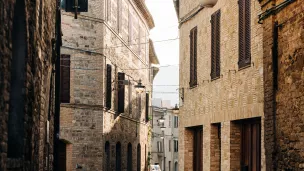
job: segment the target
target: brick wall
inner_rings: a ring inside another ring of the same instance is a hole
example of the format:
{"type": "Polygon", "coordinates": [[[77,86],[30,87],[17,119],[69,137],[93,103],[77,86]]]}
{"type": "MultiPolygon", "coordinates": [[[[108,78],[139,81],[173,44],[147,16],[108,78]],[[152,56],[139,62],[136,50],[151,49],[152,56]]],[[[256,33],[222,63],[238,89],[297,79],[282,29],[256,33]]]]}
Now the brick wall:
{"type": "MultiPolygon", "coordinates": [[[[213,8],[204,8],[192,18],[184,23],[180,27],[180,88],[184,88],[184,98],[183,104],[180,108],[180,116],[181,128],[190,127],[198,125],[204,125],[204,132],[209,129],[204,136],[204,170],[211,170],[210,136],[211,132],[210,128],[212,123],[219,123],[223,124],[223,132],[226,132],[221,142],[222,146],[221,152],[222,156],[221,169],[226,170],[232,168],[229,154],[231,150],[230,143],[231,134],[230,125],[230,121],[257,117],[261,117],[263,123],[264,111],[264,84],[263,73],[265,68],[263,66],[263,29],[262,25],[258,24],[258,15],[262,12],[259,0],[251,0],[251,65],[247,68],[243,69],[239,69],[238,63],[239,53],[239,12],[238,1],[224,0],[219,0],[213,8]],[[220,60],[221,76],[215,80],[211,80],[210,74],[211,72],[211,15],[219,9],[221,10],[220,49],[220,60]],[[197,75],[198,85],[191,89],[189,85],[190,77],[190,37],[189,39],[190,30],[197,26],[198,31],[197,35],[197,75]]],[[[200,4],[198,0],[192,1],[180,0],[180,19],[200,4]]],[[[180,170],[185,170],[185,165],[180,162],[186,162],[187,155],[179,155],[180,170]]],[[[262,170],[264,170],[265,162],[264,154],[261,155],[262,170]]],[[[187,154],[182,150],[187,150],[184,144],[180,144],[181,154],[187,154]]],[[[261,150],[264,151],[264,143],[261,150]]],[[[180,135],[181,142],[183,134],[180,135]]],[[[262,142],[264,141],[264,137],[262,137],[262,142]]]]}
{"type": "Polygon", "coordinates": [[[55,1],[43,1],[36,3],[27,0],[22,1],[6,1],[1,3],[0,8],[0,39],[1,37],[0,50],[1,61],[0,68],[0,121],[1,125],[0,130],[1,134],[0,139],[0,170],[46,170],[48,166],[52,171],[53,135],[53,127],[54,123],[53,116],[53,109],[54,99],[53,93],[50,93],[51,89],[54,90],[54,74],[51,80],[51,75],[53,67],[54,58],[52,50],[52,38],[54,38],[55,22],[55,1]],[[13,51],[12,40],[13,35],[18,33],[12,31],[14,28],[13,23],[15,4],[20,5],[25,2],[21,9],[25,9],[25,25],[26,43],[25,47],[26,51],[24,77],[24,83],[22,91],[24,106],[17,106],[24,109],[24,144],[22,157],[18,158],[7,158],[8,143],[8,123],[10,106],[11,80],[12,71],[11,71],[13,51]],[[46,131],[47,119],[50,123],[49,138],[49,144],[46,143],[46,139],[47,129],[46,131]]]}
{"type": "Polygon", "coordinates": [[[237,171],[241,169],[240,167],[240,163],[241,159],[240,160],[241,154],[241,125],[237,123],[231,123],[230,132],[230,170],[233,171],[237,171]]]}
{"type": "MultiPolygon", "coordinates": [[[[303,121],[304,115],[303,110],[304,72],[303,42],[304,38],[303,23],[304,22],[303,11],[304,6],[302,1],[296,0],[296,1],[284,8],[278,13],[267,18],[263,21],[264,37],[264,41],[263,45],[264,49],[264,55],[263,59],[264,69],[265,111],[265,143],[267,162],[267,170],[277,169],[278,170],[286,169],[293,170],[302,170],[304,167],[304,162],[303,143],[304,139],[303,128],[303,121]],[[273,83],[273,66],[272,55],[274,24],[277,21],[280,26],[278,30],[278,89],[274,92],[273,83]]],[[[278,0],[274,0],[267,4],[265,0],[260,3],[265,4],[262,11],[265,11],[275,5],[282,3],[284,1],[278,0]]]]}
{"type": "Polygon", "coordinates": [[[220,133],[221,129],[221,125],[219,124],[214,124],[212,125],[211,126],[210,148],[210,170],[217,171],[221,170],[221,135],[220,133]]]}

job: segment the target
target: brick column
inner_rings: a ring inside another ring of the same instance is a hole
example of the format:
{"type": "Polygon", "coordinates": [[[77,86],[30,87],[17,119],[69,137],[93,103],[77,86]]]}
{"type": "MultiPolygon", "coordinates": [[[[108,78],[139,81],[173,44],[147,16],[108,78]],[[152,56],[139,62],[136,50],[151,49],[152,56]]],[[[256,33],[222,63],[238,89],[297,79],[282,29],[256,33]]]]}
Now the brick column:
{"type": "Polygon", "coordinates": [[[230,128],[230,170],[233,171],[238,171],[242,168],[240,168],[241,154],[241,125],[236,123],[232,122],[230,128]]]}
{"type": "Polygon", "coordinates": [[[221,127],[220,123],[218,124],[212,124],[211,127],[211,133],[210,138],[211,136],[210,145],[210,170],[215,171],[219,171],[221,168],[221,137],[220,130],[221,132],[221,127]]]}

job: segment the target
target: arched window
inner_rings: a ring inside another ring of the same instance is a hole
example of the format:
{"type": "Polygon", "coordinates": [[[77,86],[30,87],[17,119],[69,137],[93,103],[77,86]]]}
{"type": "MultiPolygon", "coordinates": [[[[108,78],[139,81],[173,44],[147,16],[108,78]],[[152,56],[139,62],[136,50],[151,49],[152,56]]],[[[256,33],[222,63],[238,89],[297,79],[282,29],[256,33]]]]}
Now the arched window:
{"type": "Polygon", "coordinates": [[[178,162],[175,162],[174,171],[178,171],[178,162]]]}
{"type": "Polygon", "coordinates": [[[107,141],[105,144],[105,161],[104,159],[105,163],[104,161],[105,170],[110,170],[110,143],[107,141]]]}
{"type": "Polygon", "coordinates": [[[141,171],[141,148],[140,144],[138,144],[137,149],[137,171],[141,171]]]}
{"type": "Polygon", "coordinates": [[[127,159],[127,171],[132,171],[132,144],[130,143],[128,144],[127,159]]]}
{"type": "Polygon", "coordinates": [[[121,145],[119,141],[116,145],[116,171],[121,171],[121,145]]]}

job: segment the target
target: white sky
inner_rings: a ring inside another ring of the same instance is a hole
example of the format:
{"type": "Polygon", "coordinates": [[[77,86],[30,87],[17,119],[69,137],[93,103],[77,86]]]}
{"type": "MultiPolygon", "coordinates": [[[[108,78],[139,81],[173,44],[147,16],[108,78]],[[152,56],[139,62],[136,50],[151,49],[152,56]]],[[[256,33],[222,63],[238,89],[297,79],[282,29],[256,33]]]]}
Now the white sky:
{"type": "MultiPolygon", "coordinates": [[[[178,23],[176,13],[174,7],[173,0],[146,0],[146,4],[152,15],[155,23],[155,28],[150,31],[150,37],[153,41],[157,41],[154,43],[155,50],[159,60],[161,66],[170,65],[176,65],[174,66],[162,67],[158,73],[154,80],[154,85],[179,85],[179,70],[178,66],[179,62],[179,40],[166,41],[162,42],[157,42],[161,40],[174,39],[178,38],[178,23]]],[[[154,91],[153,98],[161,98],[164,100],[171,100],[171,105],[174,106],[178,101],[178,87],[170,86],[154,86],[154,91]],[[170,93],[156,93],[159,92],[176,92],[176,94],[170,93]]]]}

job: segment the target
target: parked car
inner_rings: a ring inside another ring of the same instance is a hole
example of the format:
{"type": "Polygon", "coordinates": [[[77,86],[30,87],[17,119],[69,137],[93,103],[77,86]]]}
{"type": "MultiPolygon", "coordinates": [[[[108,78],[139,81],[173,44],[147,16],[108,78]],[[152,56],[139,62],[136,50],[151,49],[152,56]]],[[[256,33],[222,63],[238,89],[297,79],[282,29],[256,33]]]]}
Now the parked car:
{"type": "Polygon", "coordinates": [[[158,165],[150,165],[151,167],[150,166],[151,170],[149,171],[161,171],[160,166],[158,165]]]}

